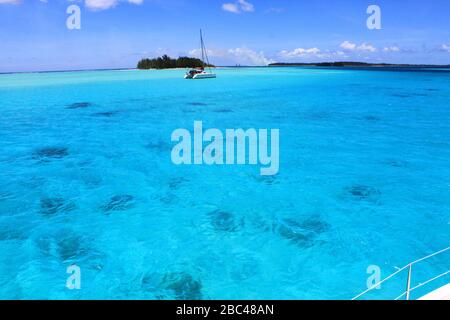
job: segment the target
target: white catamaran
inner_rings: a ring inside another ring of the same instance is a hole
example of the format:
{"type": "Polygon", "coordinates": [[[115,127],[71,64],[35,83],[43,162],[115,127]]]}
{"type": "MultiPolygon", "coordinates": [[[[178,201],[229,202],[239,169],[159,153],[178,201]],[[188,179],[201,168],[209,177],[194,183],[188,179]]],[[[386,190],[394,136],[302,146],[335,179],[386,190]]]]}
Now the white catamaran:
{"type": "Polygon", "coordinates": [[[202,55],[202,61],[203,65],[201,67],[192,69],[187,72],[184,77],[186,79],[199,79],[216,78],[216,74],[211,71],[210,65],[205,45],[203,40],[202,31],[201,29],[200,32],[200,40],[202,55]],[[205,72],[205,59],[206,61],[206,66],[208,67],[209,71],[210,72],[205,72]]]}

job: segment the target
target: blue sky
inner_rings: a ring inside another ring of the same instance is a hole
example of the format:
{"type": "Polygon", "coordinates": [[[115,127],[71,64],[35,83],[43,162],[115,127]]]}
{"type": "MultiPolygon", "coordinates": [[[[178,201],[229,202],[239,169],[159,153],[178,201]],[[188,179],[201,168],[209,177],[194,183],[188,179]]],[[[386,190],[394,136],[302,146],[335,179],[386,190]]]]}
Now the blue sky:
{"type": "Polygon", "coordinates": [[[450,0],[370,0],[133,0],[0,0],[0,72],[134,67],[140,58],[157,56],[165,53],[173,56],[198,54],[198,30],[203,27],[211,62],[218,65],[262,65],[275,61],[292,62],[347,61],[352,60],[374,62],[450,64],[450,0]],[[367,15],[366,10],[371,3],[381,7],[382,19],[382,30],[369,30],[366,25],[367,15]],[[81,9],[81,30],[70,30],[66,29],[67,7],[76,3],[81,9]]]}

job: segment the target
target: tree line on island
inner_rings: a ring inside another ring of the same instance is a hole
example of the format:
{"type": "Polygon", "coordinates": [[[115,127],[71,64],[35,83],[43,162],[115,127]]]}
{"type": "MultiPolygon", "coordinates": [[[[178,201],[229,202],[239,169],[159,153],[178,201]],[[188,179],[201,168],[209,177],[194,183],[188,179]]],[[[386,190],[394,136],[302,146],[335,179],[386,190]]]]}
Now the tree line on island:
{"type": "Polygon", "coordinates": [[[137,69],[162,69],[185,68],[210,67],[214,67],[213,65],[209,65],[203,62],[201,59],[188,57],[180,57],[176,59],[171,58],[167,55],[164,55],[161,57],[151,59],[147,58],[140,60],[137,65],[137,69]]]}
{"type": "Polygon", "coordinates": [[[289,67],[293,66],[306,67],[310,66],[311,67],[402,67],[425,68],[450,68],[450,65],[439,65],[417,64],[400,64],[378,63],[355,62],[351,61],[343,61],[339,62],[330,62],[308,63],[283,63],[285,62],[277,63],[273,63],[269,64],[269,67],[282,67],[284,66],[289,67]]]}

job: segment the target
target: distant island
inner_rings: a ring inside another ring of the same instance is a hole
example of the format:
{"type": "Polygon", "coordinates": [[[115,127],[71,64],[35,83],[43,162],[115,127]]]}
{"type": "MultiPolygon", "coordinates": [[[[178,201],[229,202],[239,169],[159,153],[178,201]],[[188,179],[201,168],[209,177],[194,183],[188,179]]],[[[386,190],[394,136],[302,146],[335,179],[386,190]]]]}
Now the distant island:
{"type": "Polygon", "coordinates": [[[188,57],[180,57],[176,59],[173,59],[166,55],[164,55],[161,57],[150,59],[143,59],[139,61],[137,65],[137,69],[143,69],[141,70],[152,69],[164,69],[185,68],[210,67],[214,67],[213,65],[209,65],[203,62],[201,59],[188,57]]]}
{"type": "Polygon", "coordinates": [[[333,62],[311,63],[273,63],[268,65],[272,67],[295,66],[300,66],[321,67],[394,67],[417,68],[450,68],[450,65],[444,65],[410,64],[399,64],[377,63],[353,62],[333,62]]]}

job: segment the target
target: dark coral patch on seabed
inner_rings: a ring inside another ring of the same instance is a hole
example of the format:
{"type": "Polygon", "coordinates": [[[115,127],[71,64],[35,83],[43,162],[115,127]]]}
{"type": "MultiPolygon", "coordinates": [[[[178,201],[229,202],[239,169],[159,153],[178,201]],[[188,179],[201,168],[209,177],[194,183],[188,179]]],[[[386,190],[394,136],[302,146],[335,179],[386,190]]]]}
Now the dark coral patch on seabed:
{"type": "Polygon", "coordinates": [[[57,240],[57,250],[58,254],[63,261],[74,259],[79,259],[83,256],[87,255],[89,251],[86,247],[84,242],[82,238],[75,236],[72,236],[57,240]]]}
{"type": "Polygon", "coordinates": [[[174,178],[170,179],[169,184],[169,189],[174,190],[179,189],[180,186],[189,181],[189,180],[183,177],[176,177],[178,178],[174,178]]]}
{"type": "Polygon", "coordinates": [[[379,117],[370,115],[369,116],[365,116],[364,119],[365,120],[371,122],[377,122],[381,120],[379,117]]]}
{"type": "Polygon", "coordinates": [[[211,224],[216,231],[229,232],[235,232],[241,228],[244,224],[242,219],[238,219],[234,214],[220,210],[216,210],[207,214],[211,220],[211,224]]]}
{"type": "Polygon", "coordinates": [[[207,103],[199,102],[189,102],[188,105],[195,106],[208,106],[208,105],[207,103]]]}
{"type": "Polygon", "coordinates": [[[308,247],[313,246],[317,237],[328,230],[330,225],[317,216],[313,216],[301,221],[294,219],[281,219],[275,223],[274,228],[277,233],[284,238],[289,240],[293,243],[302,247],[308,247]]]}
{"type": "Polygon", "coordinates": [[[48,161],[54,159],[61,159],[68,156],[69,152],[68,148],[62,147],[45,147],[37,150],[33,152],[33,159],[38,160],[44,161],[48,161]]]}
{"type": "Polygon", "coordinates": [[[41,213],[45,215],[53,215],[62,212],[68,212],[73,210],[77,208],[76,207],[75,203],[66,200],[62,198],[42,198],[41,201],[40,205],[41,209],[41,213]]]}
{"type": "Polygon", "coordinates": [[[77,103],[73,103],[67,106],[66,108],[69,109],[81,109],[90,107],[92,104],[89,102],[79,102],[77,103]]]}
{"type": "Polygon", "coordinates": [[[68,230],[62,230],[56,234],[43,236],[34,240],[42,255],[57,257],[61,262],[65,263],[71,261],[71,262],[80,263],[84,266],[93,269],[98,270],[102,268],[104,257],[104,255],[93,247],[93,240],[84,236],[81,236],[68,230]]]}
{"type": "Polygon", "coordinates": [[[346,188],[346,192],[355,198],[361,200],[376,200],[381,194],[381,192],[376,188],[364,185],[354,185],[346,188]]]}
{"type": "Polygon", "coordinates": [[[392,167],[400,168],[404,168],[408,167],[408,162],[406,161],[401,160],[397,160],[389,159],[390,160],[385,160],[383,163],[392,167]]]}
{"type": "Polygon", "coordinates": [[[130,195],[118,195],[111,197],[110,201],[102,207],[103,212],[120,211],[125,211],[132,208],[134,205],[134,197],[130,195]]]}
{"type": "Polygon", "coordinates": [[[161,140],[157,140],[149,142],[145,147],[150,150],[155,150],[159,152],[170,150],[172,149],[171,144],[165,141],[161,140]]]}
{"type": "Polygon", "coordinates": [[[173,292],[176,299],[179,300],[198,300],[202,299],[202,284],[199,280],[195,280],[190,274],[183,272],[176,272],[174,273],[168,273],[163,277],[162,282],[162,286],[165,290],[169,290],[173,292]]]}
{"type": "Polygon", "coordinates": [[[221,109],[215,109],[214,112],[219,113],[233,113],[233,110],[231,109],[223,108],[221,109]]]}
{"type": "Polygon", "coordinates": [[[396,93],[392,94],[393,97],[404,98],[422,97],[426,97],[430,95],[429,94],[423,93],[409,93],[411,94],[403,93],[396,93]]]}
{"type": "Polygon", "coordinates": [[[263,183],[267,185],[272,185],[279,184],[279,182],[277,176],[269,176],[253,175],[252,177],[258,182],[263,183]]]}
{"type": "Polygon", "coordinates": [[[13,194],[7,191],[3,192],[0,192],[0,201],[3,201],[8,200],[12,198],[13,198],[13,194]]]}
{"type": "Polygon", "coordinates": [[[93,116],[98,117],[104,117],[109,118],[114,116],[118,114],[120,112],[116,111],[107,111],[105,112],[99,112],[92,114],[93,116]]]}
{"type": "Polygon", "coordinates": [[[0,241],[9,240],[27,240],[29,232],[26,232],[29,230],[26,230],[23,226],[19,228],[16,226],[0,224],[0,241]]]}

